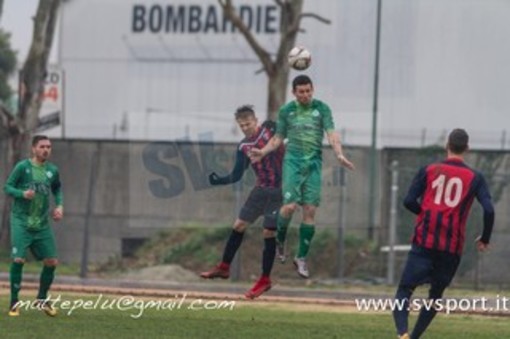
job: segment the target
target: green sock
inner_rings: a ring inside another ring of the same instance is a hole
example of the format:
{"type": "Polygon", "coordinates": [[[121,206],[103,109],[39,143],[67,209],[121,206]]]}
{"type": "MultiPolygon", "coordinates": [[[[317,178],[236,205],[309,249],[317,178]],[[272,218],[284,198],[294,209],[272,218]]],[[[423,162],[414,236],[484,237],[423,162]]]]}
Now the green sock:
{"type": "Polygon", "coordinates": [[[290,218],[286,218],[280,214],[278,214],[277,223],[277,232],[276,236],[277,242],[281,243],[285,243],[286,236],[291,219],[291,216],[290,218]]]}
{"type": "Polygon", "coordinates": [[[299,230],[299,246],[297,258],[305,258],[307,255],[309,251],[311,243],[313,237],[315,232],[315,228],[314,225],[312,225],[301,223],[299,230]]]}
{"type": "Polygon", "coordinates": [[[11,264],[10,271],[10,276],[11,298],[11,303],[14,303],[18,301],[19,292],[21,288],[22,275],[23,267],[23,263],[16,262],[12,262],[11,264]]]}
{"type": "Polygon", "coordinates": [[[46,299],[47,297],[47,293],[52,283],[54,278],[54,274],[56,267],[54,266],[48,266],[44,265],[40,276],[40,282],[38,295],[37,299],[46,299]]]}

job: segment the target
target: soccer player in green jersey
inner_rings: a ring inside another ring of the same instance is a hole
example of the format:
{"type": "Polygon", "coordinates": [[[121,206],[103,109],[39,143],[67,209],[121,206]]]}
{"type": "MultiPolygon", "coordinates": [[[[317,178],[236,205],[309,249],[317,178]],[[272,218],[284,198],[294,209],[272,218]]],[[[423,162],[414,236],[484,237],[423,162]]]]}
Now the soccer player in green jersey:
{"type": "Polygon", "coordinates": [[[35,258],[44,262],[40,278],[40,284],[37,299],[37,306],[51,316],[55,316],[57,312],[52,306],[50,302],[46,301],[48,291],[54,279],[54,273],[58,262],[54,235],[49,222],[50,194],[53,194],[56,206],[51,215],[56,222],[63,218],[63,198],[59,172],[57,166],[47,161],[51,154],[51,143],[48,137],[39,135],[32,138],[32,158],[23,160],[17,163],[7,180],[4,187],[5,193],[14,198],[10,219],[11,235],[11,255],[13,259],[10,270],[11,301],[9,311],[9,316],[19,316],[18,296],[21,286],[23,265],[25,261],[27,249],[30,249],[35,258]]]}
{"type": "Polygon", "coordinates": [[[308,278],[309,274],[306,259],[315,230],[315,216],[316,210],[320,203],[322,162],[322,143],[325,131],[329,143],[332,147],[340,164],[353,171],[354,165],[344,155],[340,141],[340,136],[335,130],[331,110],[327,104],[312,97],[314,90],[312,80],[307,75],[299,75],[292,81],[292,92],[296,99],[279,108],[276,133],[266,146],[261,149],[252,149],[250,156],[251,161],[256,162],[279,147],[284,139],[288,139],[283,164],[283,181],[282,186],[283,204],[280,210],[277,226],[277,252],[281,261],[285,262],[284,244],[289,223],[298,205],[302,205],[303,213],[302,222],[299,229],[299,248],[294,260],[297,272],[302,278],[308,278]]]}

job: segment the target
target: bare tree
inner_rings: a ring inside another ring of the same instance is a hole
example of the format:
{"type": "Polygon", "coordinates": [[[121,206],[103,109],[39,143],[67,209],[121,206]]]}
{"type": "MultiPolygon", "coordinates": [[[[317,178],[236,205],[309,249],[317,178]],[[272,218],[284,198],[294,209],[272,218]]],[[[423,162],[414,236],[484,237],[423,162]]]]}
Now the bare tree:
{"type": "Polygon", "coordinates": [[[330,24],[330,21],[314,13],[303,13],[303,4],[304,0],[274,0],[281,10],[280,37],[280,43],[273,60],[270,52],[264,49],[237,13],[231,0],[218,0],[223,10],[225,15],[242,34],[263,65],[263,70],[268,77],[268,95],[267,110],[269,119],[275,120],[278,110],[285,102],[287,85],[289,77],[289,67],[287,61],[287,56],[289,52],[295,45],[298,33],[303,30],[300,28],[302,18],[309,17],[314,18],[326,24],[330,24]]]}
{"type": "MultiPolygon", "coordinates": [[[[32,133],[37,127],[43,95],[48,60],[55,33],[57,15],[61,0],[40,0],[34,20],[34,27],[31,45],[27,58],[21,71],[20,88],[20,109],[16,117],[12,117],[4,109],[0,109],[0,123],[6,123],[3,129],[8,131],[8,162],[4,168],[12,168],[29,149],[32,133]]],[[[10,212],[10,201],[6,199],[3,208],[0,238],[0,243],[4,248],[8,244],[9,238],[8,216],[10,212]]]]}

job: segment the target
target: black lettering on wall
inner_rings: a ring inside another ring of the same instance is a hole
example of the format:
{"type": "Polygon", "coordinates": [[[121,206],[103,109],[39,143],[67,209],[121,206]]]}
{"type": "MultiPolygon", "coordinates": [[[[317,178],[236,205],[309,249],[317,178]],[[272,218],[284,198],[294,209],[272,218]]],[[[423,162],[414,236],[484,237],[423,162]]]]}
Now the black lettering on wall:
{"type": "Polygon", "coordinates": [[[149,27],[151,32],[156,33],[160,32],[162,27],[163,19],[163,11],[162,7],[158,5],[154,5],[151,9],[149,13],[149,27]]]}
{"type": "Polygon", "coordinates": [[[255,28],[256,33],[260,33],[261,29],[262,10],[261,6],[257,6],[256,17],[256,30],[255,28]]]}
{"type": "Polygon", "coordinates": [[[272,34],[277,32],[278,31],[277,24],[277,17],[278,19],[277,12],[277,8],[274,6],[268,6],[266,7],[265,16],[265,33],[270,33],[272,34]]]}
{"type": "Polygon", "coordinates": [[[145,29],[145,13],[146,11],[144,6],[142,5],[136,5],[133,7],[132,26],[132,31],[135,33],[139,32],[143,32],[145,29]]]}
{"type": "Polygon", "coordinates": [[[164,159],[170,159],[178,156],[178,150],[175,144],[159,143],[151,143],[143,150],[142,157],[145,168],[154,174],[161,176],[162,178],[151,180],[148,182],[149,189],[154,196],[160,198],[170,198],[181,194],[185,189],[185,178],[183,173],[179,167],[162,161],[164,159]]]}
{"type": "Polygon", "coordinates": [[[189,143],[181,143],[177,145],[181,156],[187,171],[189,177],[193,187],[197,191],[205,189],[209,187],[208,180],[208,176],[211,171],[207,167],[204,160],[202,162],[205,166],[201,166],[197,155],[194,150],[193,144],[189,143]]]}
{"type": "Polygon", "coordinates": [[[193,5],[189,7],[189,13],[188,32],[191,33],[196,33],[200,31],[202,26],[201,23],[200,19],[202,11],[201,7],[194,5],[193,5]]]}
{"type": "Polygon", "coordinates": [[[245,24],[248,28],[250,30],[252,29],[253,21],[253,15],[251,7],[244,5],[239,7],[239,15],[241,19],[245,24]]]}
{"type": "MultiPolygon", "coordinates": [[[[175,5],[155,4],[149,5],[137,4],[133,5],[131,23],[131,29],[133,33],[141,33],[146,32],[156,34],[163,32],[168,33],[194,34],[199,33],[234,33],[237,31],[234,25],[227,19],[222,10],[218,5],[188,5],[183,1],[183,5],[175,5]]],[[[279,32],[279,24],[278,7],[275,5],[252,5],[246,4],[240,6],[237,10],[240,17],[250,31],[257,34],[273,34],[279,32]]]]}
{"type": "Polygon", "coordinates": [[[165,32],[178,32],[183,33],[185,30],[185,13],[186,7],[182,5],[178,6],[176,11],[174,11],[175,6],[167,6],[166,15],[166,19],[165,32]]]}
{"type": "Polygon", "coordinates": [[[216,11],[214,6],[210,5],[207,10],[204,27],[204,33],[208,33],[209,30],[213,30],[216,34],[218,31],[218,20],[216,11]]]}

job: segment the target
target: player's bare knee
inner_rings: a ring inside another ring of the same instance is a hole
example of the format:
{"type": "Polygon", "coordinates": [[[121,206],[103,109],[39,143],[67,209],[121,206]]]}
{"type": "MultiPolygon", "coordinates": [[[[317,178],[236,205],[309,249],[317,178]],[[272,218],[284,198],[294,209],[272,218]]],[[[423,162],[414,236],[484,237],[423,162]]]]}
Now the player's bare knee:
{"type": "Polygon", "coordinates": [[[275,230],[269,229],[263,229],[263,237],[266,238],[273,238],[277,235],[276,234],[275,230]]]}
{"type": "Polygon", "coordinates": [[[13,261],[14,263],[23,264],[25,263],[25,259],[23,258],[14,258],[13,261]]]}
{"type": "Polygon", "coordinates": [[[54,258],[43,259],[43,264],[46,266],[57,266],[58,264],[58,259],[54,258]]]}
{"type": "Polygon", "coordinates": [[[283,216],[287,218],[292,216],[295,211],[297,208],[297,204],[293,203],[289,204],[287,204],[283,206],[282,205],[281,211],[283,216]]]}
{"type": "Polygon", "coordinates": [[[316,211],[316,206],[310,205],[307,205],[303,206],[303,213],[304,219],[314,219],[316,211]]]}
{"type": "Polygon", "coordinates": [[[235,222],[233,226],[233,230],[235,230],[237,232],[241,233],[245,232],[246,228],[246,223],[240,222],[235,222]]]}
{"type": "Polygon", "coordinates": [[[304,205],[303,208],[304,212],[309,214],[312,213],[314,214],[316,210],[317,207],[313,205],[304,205]]]}

